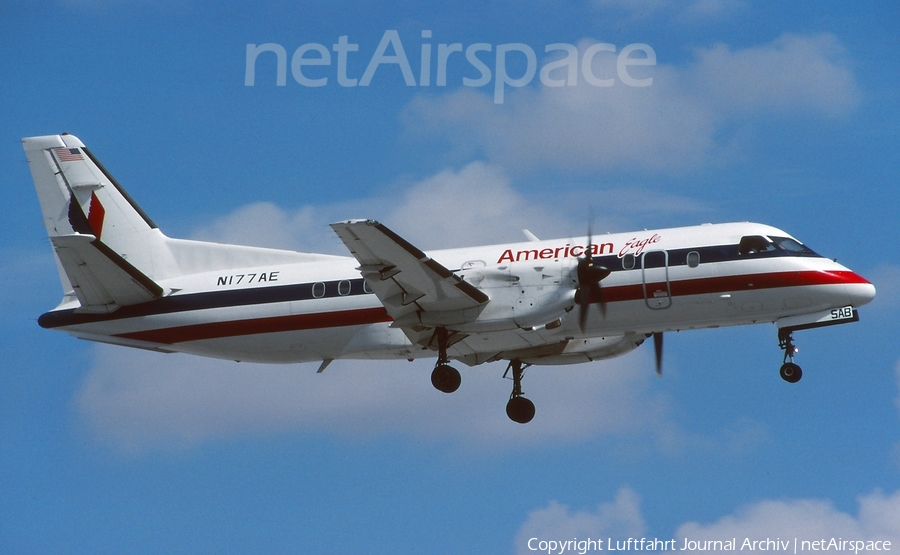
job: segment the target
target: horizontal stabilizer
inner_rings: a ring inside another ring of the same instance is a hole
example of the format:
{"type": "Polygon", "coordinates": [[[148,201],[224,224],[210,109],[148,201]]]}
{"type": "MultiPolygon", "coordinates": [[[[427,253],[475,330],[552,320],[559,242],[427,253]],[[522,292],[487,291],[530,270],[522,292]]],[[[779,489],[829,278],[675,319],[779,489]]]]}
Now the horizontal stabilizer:
{"type": "Polygon", "coordinates": [[[162,296],[164,289],[136,268],[94,236],[87,234],[75,234],[50,237],[61,264],[72,285],[74,292],[81,304],[79,311],[90,312],[111,312],[122,306],[132,305],[154,300],[162,296]]]}

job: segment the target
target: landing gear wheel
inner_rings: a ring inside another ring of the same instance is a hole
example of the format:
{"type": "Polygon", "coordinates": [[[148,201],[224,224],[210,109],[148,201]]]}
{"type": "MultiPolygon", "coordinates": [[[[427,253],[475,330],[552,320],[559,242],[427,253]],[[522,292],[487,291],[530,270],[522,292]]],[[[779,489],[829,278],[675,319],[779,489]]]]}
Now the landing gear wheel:
{"type": "Polygon", "coordinates": [[[796,383],[802,378],[802,372],[801,367],[792,362],[785,362],[780,369],[780,376],[786,381],[790,383],[796,383]]]}
{"type": "Polygon", "coordinates": [[[447,353],[447,349],[449,342],[449,334],[446,328],[440,327],[435,330],[434,338],[438,343],[439,356],[431,376],[431,380],[434,387],[440,391],[446,393],[453,393],[460,387],[461,381],[460,373],[454,368],[448,364],[449,359],[447,353]]]}
{"type": "Polygon", "coordinates": [[[505,376],[512,370],[513,388],[506,409],[508,417],[515,422],[522,424],[530,422],[533,418],[535,414],[535,406],[530,400],[522,396],[523,394],[521,383],[525,368],[529,365],[525,365],[518,359],[511,360],[505,376]]]}
{"type": "Polygon", "coordinates": [[[508,417],[515,422],[523,424],[530,422],[533,418],[535,414],[535,406],[532,401],[524,397],[518,396],[510,399],[507,405],[506,410],[508,417]]]}
{"type": "Polygon", "coordinates": [[[440,364],[432,371],[431,379],[433,386],[440,391],[446,393],[453,393],[460,387],[461,381],[460,373],[454,368],[446,364],[440,364]]]}
{"type": "Polygon", "coordinates": [[[780,376],[786,381],[790,383],[796,383],[802,378],[802,372],[800,367],[793,362],[793,357],[799,351],[793,343],[792,328],[784,328],[779,330],[779,345],[784,351],[784,363],[780,369],[780,376]]]}

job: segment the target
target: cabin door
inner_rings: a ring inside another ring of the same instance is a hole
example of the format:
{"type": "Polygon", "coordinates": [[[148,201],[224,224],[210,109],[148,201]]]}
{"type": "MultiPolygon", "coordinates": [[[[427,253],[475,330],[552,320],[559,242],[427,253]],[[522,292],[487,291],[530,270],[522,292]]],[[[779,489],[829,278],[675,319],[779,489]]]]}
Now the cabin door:
{"type": "Polygon", "coordinates": [[[671,291],[669,279],[668,254],[666,250],[644,252],[641,257],[642,271],[642,285],[645,302],[650,309],[657,310],[669,308],[671,304],[671,291]]]}

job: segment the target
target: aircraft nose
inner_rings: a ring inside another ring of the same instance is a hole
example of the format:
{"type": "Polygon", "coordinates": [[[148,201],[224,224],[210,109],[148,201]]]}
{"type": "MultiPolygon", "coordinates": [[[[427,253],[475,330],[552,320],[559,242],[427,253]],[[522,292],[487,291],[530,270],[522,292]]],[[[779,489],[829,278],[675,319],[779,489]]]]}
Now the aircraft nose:
{"type": "Polygon", "coordinates": [[[868,303],[875,297],[876,291],[875,286],[863,278],[859,276],[859,282],[850,284],[847,285],[848,293],[850,297],[851,303],[854,307],[859,307],[868,303]]]}

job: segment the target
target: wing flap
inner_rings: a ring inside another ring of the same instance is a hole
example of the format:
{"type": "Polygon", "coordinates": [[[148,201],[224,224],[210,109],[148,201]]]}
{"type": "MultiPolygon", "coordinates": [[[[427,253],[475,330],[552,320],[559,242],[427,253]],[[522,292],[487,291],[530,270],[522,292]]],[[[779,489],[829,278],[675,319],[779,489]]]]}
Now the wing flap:
{"type": "Polygon", "coordinates": [[[155,300],[164,294],[164,289],[91,234],[74,234],[50,237],[61,265],[72,285],[75,294],[82,306],[79,310],[95,312],[111,312],[122,306],[132,305],[155,300]]]}
{"type": "Polygon", "coordinates": [[[406,327],[416,322],[434,325],[457,323],[477,317],[480,310],[489,300],[488,296],[452,272],[379,222],[371,220],[351,220],[330,225],[361,265],[359,269],[367,284],[378,297],[392,318],[406,327]]]}

